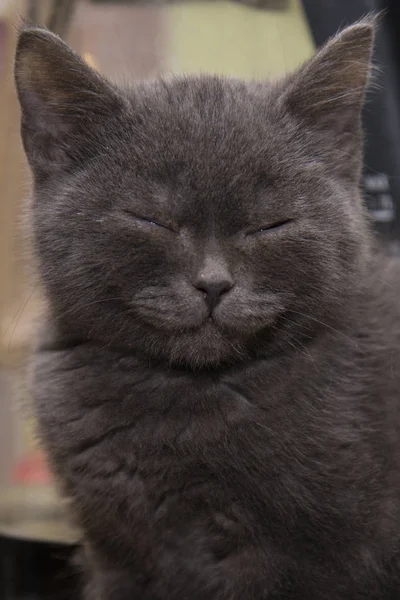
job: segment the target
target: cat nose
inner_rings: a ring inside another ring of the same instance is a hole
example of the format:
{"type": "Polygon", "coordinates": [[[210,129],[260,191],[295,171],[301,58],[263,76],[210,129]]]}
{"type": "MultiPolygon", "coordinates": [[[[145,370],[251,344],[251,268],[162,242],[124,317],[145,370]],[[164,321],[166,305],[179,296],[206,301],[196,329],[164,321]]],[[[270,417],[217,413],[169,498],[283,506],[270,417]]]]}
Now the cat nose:
{"type": "Polygon", "coordinates": [[[233,286],[233,282],[229,276],[226,276],[222,278],[215,279],[211,278],[207,279],[206,277],[200,275],[195,283],[195,287],[204,294],[204,298],[210,314],[218,304],[220,301],[222,296],[228,292],[233,286]]]}

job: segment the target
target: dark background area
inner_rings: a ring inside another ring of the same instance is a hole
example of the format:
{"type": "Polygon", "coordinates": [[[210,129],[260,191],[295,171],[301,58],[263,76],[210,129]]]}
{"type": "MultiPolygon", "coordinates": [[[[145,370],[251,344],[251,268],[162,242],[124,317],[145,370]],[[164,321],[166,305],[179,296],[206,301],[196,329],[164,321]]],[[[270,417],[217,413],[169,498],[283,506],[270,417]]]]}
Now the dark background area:
{"type": "Polygon", "coordinates": [[[375,71],[373,84],[370,89],[363,117],[365,133],[365,167],[364,184],[367,202],[373,216],[377,229],[396,252],[400,235],[400,55],[400,4],[398,0],[302,0],[315,43],[318,47],[344,26],[353,23],[372,11],[381,13],[374,56],[375,71]]]}

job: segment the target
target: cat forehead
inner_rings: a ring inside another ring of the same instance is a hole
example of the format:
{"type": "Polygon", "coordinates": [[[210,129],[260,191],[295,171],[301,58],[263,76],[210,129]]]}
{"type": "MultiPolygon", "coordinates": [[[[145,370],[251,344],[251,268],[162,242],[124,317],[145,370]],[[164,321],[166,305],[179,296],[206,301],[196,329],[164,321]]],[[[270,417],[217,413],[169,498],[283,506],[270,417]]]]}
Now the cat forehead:
{"type": "Polygon", "coordinates": [[[250,84],[240,81],[204,76],[141,84],[129,93],[130,111],[127,119],[118,123],[109,134],[113,141],[101,155],[94,172],[93,183],[100,191],[118,182],[117,190],[128,198],[130,194],[161,207],[167,206],[179,210],[196,208],[197,214],[199,201],[204,209],[208,206],[225,210],[231,207],[241,210],[273,198],[272,187],[277,183],[289,183],[301,168],[301,143],[296,145],[284,122],[285,114],[280,120],[271,114],[274,110],[273,100],[265,92],[265,84],[250,84]]]}
{"type": "Polygon", "coordinates": [[[285,114],[276,115],[277,108],[267,84],[251,84],[236,80],[229,80],[216,77],[205,76],[161,81],[137,86],[129,96],[130,111],[126,123],[120,122],[120,131],[115,131],[117,148],[132,162],[133,168],[144,169],[146,173],[167,166],[177,175],[189,170],[194,180],[196,172],[201,179],[208,175],[221,178],[231,178],[234,171],[236,179],[240,180],[240,172],[245,170],[248,176],[253,172],[255,177],[267,168],[270,172],[280,170],[280,164],[286,161],[291,150],[295,151],[294,145],[288,146],[289,141],[285,114]]]}
{"type": "Polygon", "coordinates": [[[238,137],[252,139],[269,118],[269,113],[274,111],[274,103],[269,92],[270,88],[268,84],[252,84],[239,80],[222,78],[215,76],[197,76],[158,81],[137,86],[128,96],[132,116],[139,128],[151,131],[155,138],[164,135],[170,136],[169,142],[203,141],[218,145],[228,141],[232,145],[238,137]]]}
{"type": "Polygon", "coordinates": [[[264,94],[270,86],[266,83],[248,82],[239,79],[210,75],[194,75],[192,76],[181,76],[142,82],[128,91],[134,106],[138,103],[148,108],[153,107],[159,107],[165,112],[173,111],[182,114],[188,107],[193,115],[193,111],[205,112],[224,110],[231,108],[240,108],[249,107],[257,96],[257,92],[261,87],[264,94]]]}

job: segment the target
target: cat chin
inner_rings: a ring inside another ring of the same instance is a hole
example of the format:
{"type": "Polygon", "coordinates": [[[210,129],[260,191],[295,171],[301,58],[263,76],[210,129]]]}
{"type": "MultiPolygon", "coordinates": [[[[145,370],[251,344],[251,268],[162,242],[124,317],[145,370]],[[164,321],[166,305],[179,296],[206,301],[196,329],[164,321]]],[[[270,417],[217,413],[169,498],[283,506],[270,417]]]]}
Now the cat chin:
{"type": "Polygon", "coordinates": [[[230,337],[217,328],[210,320],[205,326],[194,330],[165,335],[161,334],[156,334],[144,341],[149,354],[177,367],[188,367],[195,370],[207,368],[216,368],[221,365],[238,363],[247,356],[245,342],[236,336],[230,337]]]}

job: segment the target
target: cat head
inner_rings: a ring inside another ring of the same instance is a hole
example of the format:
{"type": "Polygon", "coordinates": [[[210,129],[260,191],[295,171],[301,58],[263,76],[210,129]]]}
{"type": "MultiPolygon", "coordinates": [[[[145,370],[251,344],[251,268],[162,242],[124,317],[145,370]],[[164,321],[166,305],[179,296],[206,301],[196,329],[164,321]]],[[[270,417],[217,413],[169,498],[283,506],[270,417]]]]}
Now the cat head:
{"type": "Polygon", "coordinates": [[[61,328],[72,335],[190,367],[213,367],[251,355],[270,354],[317,334],[322,323],[331,327],[346,309],[346,299],[356,289],[369,248],[368,226],[359,190],[362,155],[361,111],[369,75],[374,23],[368,19],[345,29],[296,72],[275,83],[249,82],[212,76],[186,77],[139,83],[128,89],[117,88],[94,71],[59,38],[46,30],[26,28],[20,32],[15,68],[17,89],[22,111],[22,138],[34,178],[33,220],[35,252],[52,313],[61,328]]]}

